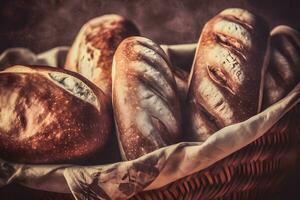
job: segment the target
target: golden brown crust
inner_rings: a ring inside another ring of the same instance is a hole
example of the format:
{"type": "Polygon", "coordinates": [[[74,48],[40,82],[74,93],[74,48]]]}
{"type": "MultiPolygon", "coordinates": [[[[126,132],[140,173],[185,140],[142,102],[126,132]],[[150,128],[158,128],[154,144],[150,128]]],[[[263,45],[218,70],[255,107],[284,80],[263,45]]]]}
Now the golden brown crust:
{"type": "Polygon", "coordinates": [[[111,96],[111,70],[113,54],[121,41],[127,37],[135,35],[139,35],[139,31],[131,21],[127,20],[120,16],[112,14],[110,15],[105,15],[92,19],[83,26],[78,35],[68,54],[65,66],[65,68],[79,73],[83,75],[98,86],[103,92],[109,96],[111,96]]]}
{"type": "Polygon", "coordinates": [[[115,54],[113,64],[113,94],[112,96],[116,126],[118,133],[120,144],[124,159],[131,160],[162,147],[177,142],[180,137],[181,131],[181,117],[179,101],[175,81],[166,56],[161,48],[150,40],[142,37],[131,37],[124,40],[119,46],[115,54]]]}
{"type": "Polygon", "coordinates": [[[263,60],[265,53],[268,33],[267,26],[262,20],[247,11],[240,9],[227,9],[216,16],[205,25],[199,40],[189,84],[189,89],[187,98],[189,110],[189,124],[192,140],[201,141],[205,140],[212,133],[225,126],[245,120],[257,113],[259,102],[259,95],[263,60]]]}
{"type": "Polygon", "coordinates": [[[28,163],[51,163],[64,162],[86,157],[104,148],[111,133],[111,112],[108,99],[100,90],[86,79],[78,75],[61,69],[44,67],[35,67],[15,66],[0,72],[0,157],[12,161],[28,163]]]}

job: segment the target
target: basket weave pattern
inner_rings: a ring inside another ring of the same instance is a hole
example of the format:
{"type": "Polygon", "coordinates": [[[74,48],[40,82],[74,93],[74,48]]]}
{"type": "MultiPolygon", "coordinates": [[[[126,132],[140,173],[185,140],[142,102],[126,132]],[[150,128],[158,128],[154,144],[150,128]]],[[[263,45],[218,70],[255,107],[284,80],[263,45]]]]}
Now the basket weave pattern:
{"type": "Polygon", "coordinates": [[[296,161],[296,156],[288,160],[285,157],[291,152],[298,152],[299,147],[296,145],[300,143],[300,126],[298,118],[300,115],[300,104],[298,104],[268,131],[265,135],[238,151],[218,162],[206,169],[186,177],[167,185],[162,188],[155,190],[143,192],[133,197],[132,199],[212,199],[261,199],[268,196],[271,192],[276,190],[280,186],[291,166],[292,168],[292,163],[296,161]]]}

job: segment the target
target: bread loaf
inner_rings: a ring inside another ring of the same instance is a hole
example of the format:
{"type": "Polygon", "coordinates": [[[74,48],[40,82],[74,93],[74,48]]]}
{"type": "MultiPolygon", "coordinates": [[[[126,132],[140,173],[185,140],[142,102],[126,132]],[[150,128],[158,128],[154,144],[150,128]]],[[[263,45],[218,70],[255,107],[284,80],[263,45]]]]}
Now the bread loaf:
{"type": "Polygon", "coordinates": [[[98,86],[103,92],[109,96],[111,96],[111,71],[112,59],[115,51],[120,42],[127,37],[135,35],[139,35],[139,32],[135,25],[130,21],[118,15],[112,14],[104,15],[93,19],[88,22],[82,27],[73,44],[69,52],[66,60],[65,67],[67,69],[81,74],[98,86]]]}
{"type": "Polygon", "coordinates": [[[202,31],[198,44],[189,82],[189,88],[187,100],[188,106],[188,126],[191,140],[196,141],[204,141],[214,132],[228,125],[243,121],[254,115],[258,112],[263,61],[266,49],[268,36],[268,29],[263,20],[247,11],[240,9],[226,9],[207,22],[202,31]]]}
{"type": "Polygon", "coordinates": [[[0,72],[0,157],[6,160],[25,163],[52,163],[65,162],[82,158],[104,149],[107,142],[110,136],[112,127],[112,112],[109,105],[109,100],[103,92],[88,80],[77,74],[62,69],[47,67],[40,67],[20,66],[21,65],[12,67],[0,72]]]}
{"type": "Polygon", "coordinates": [[[131,160],[160,148],[177,142],[181,135],[181,116],[179,98],[177,92],[176,84],[166,55],[160,47],[150,40],[142,37],[131,37],[124,40],[118,47],[114,56],[112,76],[113,88],[112,96],[116,128],[118,133],[122,157],[127,160],[131,160]]]}
{"type": "Polygon", "coordinates": [[[264,87],[263,108],[266,108],[271,105],[275,103],[282,98],[289,92],[293,89],[300,80],[300,33],[290,27],[286,26],[277,26],[271,31],[270,36],[270,49],[269,62],[266,73],[264,87]]]}

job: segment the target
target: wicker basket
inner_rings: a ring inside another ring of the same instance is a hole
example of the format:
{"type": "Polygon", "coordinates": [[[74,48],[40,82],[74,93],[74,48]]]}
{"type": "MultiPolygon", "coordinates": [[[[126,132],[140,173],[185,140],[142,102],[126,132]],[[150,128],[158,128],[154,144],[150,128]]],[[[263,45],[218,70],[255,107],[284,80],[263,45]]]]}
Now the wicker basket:
{"type": "MultiPolygon", "coordinates": [[[[284,179],[288,174],[290,170],[294,167],[293,162],[297,160],[297,154],[299,150],[300,136],[300,125],[298,119],[300,115],[300,103],[295,108],[288,113],[275,125],[270,130],[270,131],[249,145],[218,162],[206,169],[167,185],[160,189],[142,192],[131,198],[136,200],[143,199],[155,200],[160,199],[224,199],[269,199],[273,192],[278,193],[278,188],[282,187],[282,183],[284,183],[284,179]]],[[[12,186],[17,190],[22,190],[26,194],[31,193],[30,199],[58,200],[69,200],[74,199],[71,195],[46,192],[27,189],[23,189],[18,186],[12,186]]]]}
{"type": "Polygon", "coordinates": [[[300,112],[300,104],[298,104],[264,135],[260,138],[238,151],[218,162],[206,169],[194,174],[181,179],[157,190],[147,191],[136,195],[133,199],[206,199],[260,199],[264,199],[269,197],[274,192],[278,193],[278,189],[282,186],[284,179],[292,169],[299,156],[298,156],[300,140],[300,126],[299,122],[300,112]]]}

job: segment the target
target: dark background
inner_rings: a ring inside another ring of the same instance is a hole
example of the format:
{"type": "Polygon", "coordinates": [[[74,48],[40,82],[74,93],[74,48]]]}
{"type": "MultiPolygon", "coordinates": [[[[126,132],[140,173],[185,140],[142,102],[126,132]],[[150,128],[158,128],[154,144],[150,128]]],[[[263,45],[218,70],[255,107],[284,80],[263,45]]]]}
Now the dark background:
{"type": "MultiPolygon", "coordinates": [[[[34,1],[30,0],[0,0],[0,53],[4,50],[10,47],[26,47],[37,53],[61,45],[71,45],[80,28],[85,22],[94,17],[110,13],[116,13],[124,16],[134,21],[139,28],[143,36],[149,37],[158,43],[175,44],[196,42],[200,34],[203,25],[212,17],[220,11],[226,8],[233,7],[245,8],[265,18],[271,28],[280,24],[286,24],[300,30],[300,1],[294,0],[277,1],[275,0],[206,0],[142,0],[138,1],[130,0],[116,0],[112,1],[106,0],[38,0],[34,1]]],[[[300,199],[299,180],[300,175],[296,176],[293,174],[281,192],[274,195],[274,199],[300,199]]],[[[13,187],[9,186],[7,190],[0,189],[0,199],[3,194],[12,194],[17,195],[17,199],[24,197],[24,193],[18,191],[13,187]]],[[[300,174],[300,168],[296,173],[300,174]]]]}
{"type": "Polygon", "coordinates": [[[116,0],[112,1],[106,0],[20,0],[16,1],[12,0],[0,0],[0,52],[9,47],[25,47],[29,48],[35,52],[40,52],[59,45],[71,45],[77,33],[82,25],[91,18],[108,13],[115,13],[120,14],[134,21],[141,30],[142,35],[150,38],[159,43],[165,43],[170,44],[196,42],[198,38],[202,27],[207,20],[223,9],[230,7],[236,7],[245,8],[258,14],[265,18],[268,22],[271,28],[279,24],[288,24],[299,30],[300,28],[300,3],[296,0],[274,1],[268,0],[184,0],[142,0],[138,1],[130,0],[116,0]]]}

